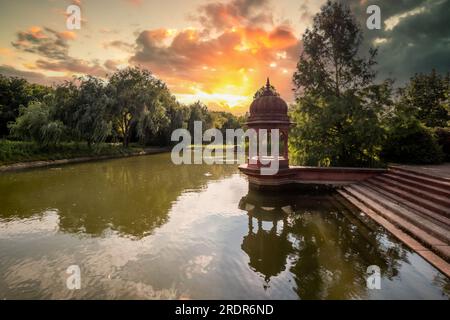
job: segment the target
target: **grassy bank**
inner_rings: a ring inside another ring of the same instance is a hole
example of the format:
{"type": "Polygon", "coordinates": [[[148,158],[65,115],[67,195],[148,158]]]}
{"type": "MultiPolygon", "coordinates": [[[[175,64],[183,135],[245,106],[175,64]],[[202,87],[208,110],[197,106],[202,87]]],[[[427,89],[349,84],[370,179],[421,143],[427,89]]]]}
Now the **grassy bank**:
{"type": "Polygon", "coordinates": [[[57,146],[49,147],[44,147],[32,142],[13,141],[5,140],[0,140],[0,166],[21,162],[42,161],[68,159],[83,157],[108,156],[114,156],[125,155],[138,152],[143,151],[143,147],[133,145],[128,148],[123,148],[121,144],[113,144],[105,143],[89,148],[86,143],[63,143],[57,146]]]}

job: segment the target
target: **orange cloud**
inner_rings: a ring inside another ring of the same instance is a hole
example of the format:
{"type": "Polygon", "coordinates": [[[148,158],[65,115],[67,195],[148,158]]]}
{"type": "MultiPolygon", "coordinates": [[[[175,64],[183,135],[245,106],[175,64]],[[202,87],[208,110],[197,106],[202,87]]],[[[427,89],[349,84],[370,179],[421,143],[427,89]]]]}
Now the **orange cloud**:
{"type": "Polygon", "coordinates": [[[214,2],[203,5],[199,7],[199,14],[194,18],[197,20],[207,29],[223,30],[232,28],[238,25],[255,26],[259,26],[273,23],[273,17],[270,9],[268,0],[233,0],[226,2],[214,2]]]}
{"type": "Polygon", "coordinates": [[[176,31],[164,29],[143,30],[136,39],[136,51],[129,63],[145,66],[165,81],[181,101],[188,102],[199,100],[207,103],[209,107],[222,109],[228,106],[240,111],[246,110],[255,91],[263,85],[268,75],[286,100],[292,100],[291,77],[300,53],[300,42],[289,25],[274,25],[270,8],[267,0],[234,0],[227,2],[214,2],[199,7],[198,15],[193,18],[200,23],[200,27],[176,31]]]}
{"type": "Polygon", "coordinates": [[[0,55],[4,56],[8,56],[9,57],[14,56],[14,54],[12,50],[8,48],[6,48],[0,47],[0,55]]]}
{"type": "Polygon", "coordinates": [[[35,38],[36,39],[46,39],[47,37],[42,31],[42,29],[38,26],[33,26],[29,28],[28,33],[30,36],[35,38]]]}
{"type": "Polygon", "coordinates": [[[298,58],[300,48],[299,41],[295,36],[293,30],[287,26],[277,26],[269,30],[256,27],[237,26],[223,32],[215,37],[206,36],[200,30],[190,29],[179,31],[168,45],[164,44],[166,32],[160,29],[143,31],[138,37],[136,42],[138,50],[131,59],[132,63],[145,66],[167,82],[173,84],[172,88],[182,100],[191,101],[199,99],[203,101],[211,100],[210,105],[223,108],[227,101],[229,106],[242,109],[247,107],[255,91],[263,84],[266,77],[270,76],[273,82],[285,98],[291,100],[291,74],[298,58]]]}
{"type": "Polygon", "coordinates": [[[62,38],[66,40],[72,40],[76,39],[77,36],[75,32],[69,31],[62,31],[64,32],[60,32],[59,34],[61,37],[62,38]]]}

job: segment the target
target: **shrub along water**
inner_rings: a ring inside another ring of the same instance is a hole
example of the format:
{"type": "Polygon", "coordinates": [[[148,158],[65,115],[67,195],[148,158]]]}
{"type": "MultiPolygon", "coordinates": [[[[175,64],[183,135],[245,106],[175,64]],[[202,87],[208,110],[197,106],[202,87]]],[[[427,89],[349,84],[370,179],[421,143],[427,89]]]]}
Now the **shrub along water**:
{"type": "Polygon", "coordinates": [[[143,151],[142,147],[134,144],[129,146],[128,148],[124,148],[121,144],[117,144],[105,143],[97,144],[94,148],[89,146],[84,142],[65,142],[50,146],[46,146],[40,145],[35,142],[0,140],[0,165],[6,165],[21,162],[55,160],[94,156],[114,156],[125,155],[138,152],[143,151]]]}

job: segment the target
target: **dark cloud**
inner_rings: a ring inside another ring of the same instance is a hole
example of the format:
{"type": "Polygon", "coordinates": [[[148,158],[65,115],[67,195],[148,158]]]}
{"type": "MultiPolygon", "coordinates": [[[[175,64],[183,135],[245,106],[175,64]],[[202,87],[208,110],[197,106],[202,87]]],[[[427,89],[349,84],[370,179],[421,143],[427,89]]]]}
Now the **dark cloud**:
{"type": "Polygon", "coordinates": [[[116,71],[118,67],[118,62],[114,60],[109,59],[105,61],[104,66],[107,70],[112,71],[116,71]]]}
{"type": "Polygon", "coordinates": [[[430,72],[434,67],[438,72],[445,73],[450,71],[450,25],[449,20],[450,0],[404,0],[400,1],[378,0],[367,2],[354,0],[341,2],[347,3],[361,25],[364,35],[363,49],[367,52],[369,46],[377,46],[379,49],[377,70],[379,79],[390,77],[395,79],[397,85],[401,85],[417,72],[430,72]],[[368,30],[366,26],[366,20],[368,16],[366,9],[371,3],[380,6],[382,19],[382,30],[368,30]],[[386,28],[385,21],[391,22],[392,27],[393,17],[397,17],[397,23],[392,29],[386,28]],[[383,39],[384,42],[374,43],[375,39],[383,39]]]}
{"type": "Polygon", "coordinates": [[[113,40],[115,41],[111,41],[104,43],[104,47],[107,48],[114,48],[127,52],[133,52],[134,46],[134,45],[121,40],[113,40]]]}
{"type": "Polygon", "coordinates": [[[38,72],[34,72],[18,70],[11,66],[5,65],[0,65],[0,74],[11,77],[25,78],[32,83],[36,83],[44,85],[51,85],[63,82],[63,81],[71,79],[68,77],[48,77],[38,72]]]}
{"type": "Polygon", "coordinates": [[[106,71],[103,67],[96,63],[88,63],[84,60],[71,58],[66,58],[68,59],[55,61],[39,60],[36,61],[36,66],[41,69],[46,70],[61,72],[70,72],[82,74],[87,74],[96,76],[101,77],[105,77],[106,71]]]}
{"type": "Polygon", "coordinates": [[[220,31],[226,29],[231,28],[237,25],[256,26],[273,23],[273,17],[270,9],[268,5],[269,0],[234,0],[227,2],[219,2],[209,3],[200,7],[198,16],[194,17],[207,29],[212,29],[220,31]]]}
{"type": "Polygon", "coordinates": [[[69,56],[69,47],[68,40],[72,40],[76,37],[74,33],[68,31],[58,32],[49,28],[32,27],[27,31],[21,31],[17,33],[17,39],[11,44],[18,50],[35,54],[40,57],[35,63],[37,67],[43,70],[78,73],[83,74],[89,74],[101,77],[106,76],[106,69],[97,62],[90,62],[69,56]]]}
{"type": "Polygon", "coordinates": [[[12,42],[12,46],[19,50],[36,54],[53,59],[65,59],[68,55],[68,50],[69,46],[67,42],[67,38],[64,33],[59,33],[49,28],[42,29],[38,27],[33,27],[26,31],[22,31],[18,32],[16,41],[12,42]]]}

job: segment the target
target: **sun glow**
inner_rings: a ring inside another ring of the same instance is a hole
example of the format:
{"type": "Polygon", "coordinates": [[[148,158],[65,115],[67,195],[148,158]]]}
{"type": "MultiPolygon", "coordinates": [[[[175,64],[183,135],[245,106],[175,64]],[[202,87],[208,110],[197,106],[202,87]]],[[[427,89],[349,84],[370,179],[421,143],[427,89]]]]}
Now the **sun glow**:
{"type": "Polygon", "coordinates": [[[200,90],[193,94],[176,94],[176,97],[182,102],[187,104],[197,102],[195,101],[200,101],[208,105],[212,105],[218,107],[227,107],[232,108],[243,107],[248,106],[251,101],[251,95],[242,95],[227,93],[210,93],[204,92],[200,90]]]}

